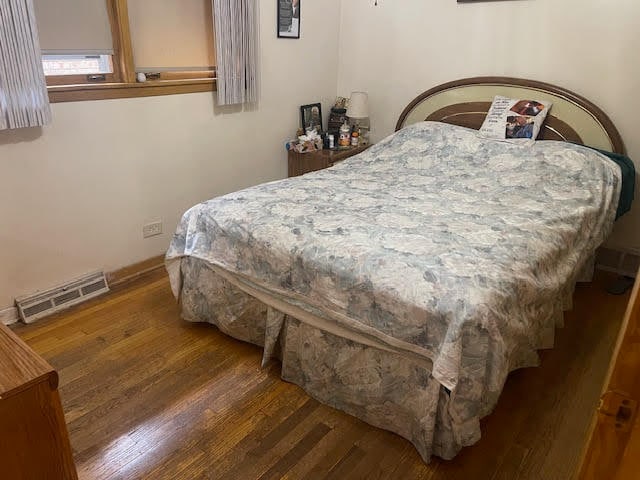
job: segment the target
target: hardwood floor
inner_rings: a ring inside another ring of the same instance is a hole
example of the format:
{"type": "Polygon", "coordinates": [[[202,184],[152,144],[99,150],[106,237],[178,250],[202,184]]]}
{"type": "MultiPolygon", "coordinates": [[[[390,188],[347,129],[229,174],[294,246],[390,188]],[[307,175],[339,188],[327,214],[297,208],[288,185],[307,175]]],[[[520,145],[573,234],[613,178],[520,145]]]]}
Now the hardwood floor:
{"type": "Polygon", "coordinates": [[[607,296],[602,287],[610,277],[600,272],[595,283],[577,287],[574,310],[566,314],[566,326],[557,332],[556,349],[542,352],[542,366],[512,373],[496,410],[482,422],[483,439],[448,463],[435,459],[426,466],[408,441],[316,402],[296,386],[280,381],[277,362],[260,369],[261,349],[227,337],[209,325],[182,322],[164,272],[155,272],[89,303],[28,326],[19,326],[13,329],[60,372],[60,390],[80,479],[299,479],[333,479],[568,480],[577,466],[587,428],[596,404],[628,296],[607,296]]]}

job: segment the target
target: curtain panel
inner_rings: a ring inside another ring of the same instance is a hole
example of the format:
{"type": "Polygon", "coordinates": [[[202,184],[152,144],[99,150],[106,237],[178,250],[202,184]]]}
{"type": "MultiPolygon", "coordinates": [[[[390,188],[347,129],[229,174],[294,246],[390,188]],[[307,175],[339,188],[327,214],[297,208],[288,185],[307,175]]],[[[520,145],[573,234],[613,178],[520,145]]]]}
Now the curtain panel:
{"type": "Polygon", "coordinates": [[[258,0],[213,0],[214,24],[217,65],[217,88],[219,105],[227,105],[256,102],[258,98],[258,38],[259,34],[258,19],[258,0]]]}
{"type": "Polygon", "coordinates": [[[46,125],[52,120],[42,63],[35,15],[32,0],[0,0],[0,130],[46,125]]]}

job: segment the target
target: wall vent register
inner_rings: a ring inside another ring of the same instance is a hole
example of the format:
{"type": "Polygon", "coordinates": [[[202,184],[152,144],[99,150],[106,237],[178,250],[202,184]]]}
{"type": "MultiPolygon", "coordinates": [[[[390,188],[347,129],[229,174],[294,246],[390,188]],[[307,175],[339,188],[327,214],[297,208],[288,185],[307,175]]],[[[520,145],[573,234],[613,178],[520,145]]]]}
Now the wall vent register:
{"type": "Polygon", "coordinates": [[[31,295],[21,297],[16,299],[16,304],[21,320],[26,323],[31,323],[43,317],[67,308],[95,297],[109,291],[109,287],[105,276],[103,272],[96,272],[74,280],[66,284],[41,292],[31,295]]]}

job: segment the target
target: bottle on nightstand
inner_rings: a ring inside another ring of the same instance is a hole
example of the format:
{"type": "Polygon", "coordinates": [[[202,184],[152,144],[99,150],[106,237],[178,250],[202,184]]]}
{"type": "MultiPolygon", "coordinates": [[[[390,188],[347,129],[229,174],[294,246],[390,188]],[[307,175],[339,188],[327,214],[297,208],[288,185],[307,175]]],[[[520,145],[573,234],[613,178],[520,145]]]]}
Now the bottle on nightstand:
{"type": "Polygon", "coordinates": [[[356,125],[354,127],[351,136],[351,146],[356,148],[359,144],[360,136],[359,130],[356,125]]]}
{"type": "Polygon", "coordinates": [[[349,147],[351,143],[351,129],[346,120],[345,120],[344,124],[340,128],[338,146],[343,148],[345,147],[349,147]]]}

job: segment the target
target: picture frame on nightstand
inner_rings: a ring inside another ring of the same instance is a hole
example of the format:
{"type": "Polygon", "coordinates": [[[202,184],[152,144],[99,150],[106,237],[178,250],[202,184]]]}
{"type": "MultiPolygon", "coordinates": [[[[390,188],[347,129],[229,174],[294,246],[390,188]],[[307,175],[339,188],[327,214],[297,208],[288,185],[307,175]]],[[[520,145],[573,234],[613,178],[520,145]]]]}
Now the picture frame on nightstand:
{"type": "Polygon", "coordinates": [[[315,129],[319,133],[323,132],[322,115],[322,108],[320,103],[313,103],[315,104],[303,105],[300,107],[301,123],[302,129],[306,132],[308,128],[315,129]]]}

